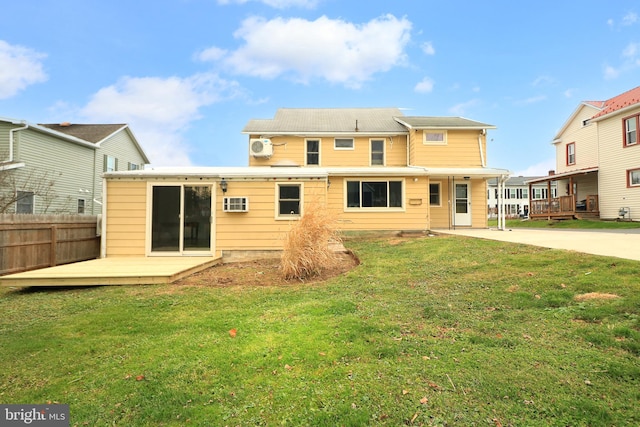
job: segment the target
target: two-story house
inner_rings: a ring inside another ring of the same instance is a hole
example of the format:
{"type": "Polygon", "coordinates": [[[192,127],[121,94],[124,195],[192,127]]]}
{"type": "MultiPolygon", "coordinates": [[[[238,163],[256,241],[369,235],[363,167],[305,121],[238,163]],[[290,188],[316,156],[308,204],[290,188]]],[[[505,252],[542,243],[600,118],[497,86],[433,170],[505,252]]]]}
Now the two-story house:
{"type": "MultiPolygon", "coordinates": [[[[529,185],[529,181],[540,177],[511,176],[503,185],[503,190],[502,199],[504,206],[504,213],[506,218],[528,218],[530,209],[529,200],[546,200],[549,198],[547,185],[543,183],[529,185]]],[[[487,203],[488,209],[488,217],[495,220],[498,216],[501,199],[499,196],[499,182],[497,178],[488,179],[487,203]]],[[[556,182],[551,182],[551,197],[556,197],[556,182]]]]}
{"type": "Polygon", "coordinates": [[[638,141],[638,128],[640,128],[640,86],[605,101],[583,101],[568,119],[553,140],[556,151],[556,170],[548,176],[528,181],[533,185],[543,183],[550,185],[556,182],[558,195],[547,200],[532,202],[531,218],[598,217],[605,219],[621,219],[640,220],[640,145],[638,141]]]}
{"type": "Polygon", "coordinates": [[[53,214],[63,213],[98,214],[102,212],[103,173],[121,170],[135,170],[143,168],[149,161],[127,124],[35,124],[20,120],[0,118],[0,213],[53,214]]]}
{"type": "Polygon", "coordinates": [[[486,204],[487,178],[498,178],[502,184],[510,173],[506,170],[486,167],[486,135],[494,126],[458,117],[408,117],[396,108],[363,108],[359,109],[279,109],[273,119],[250,120],[242,131],[248,138],[249,167],[155,168],[147,170],[106,174],[107,198],[104,214],[103,256],[198,255],[227,255],[233,252],[268,252],[281,250],[283,237],[298,218],[314,203],[319,203],[335,214],[340,227],[344,230],[423,231],[442,228],[487,226],[486,204]]]}

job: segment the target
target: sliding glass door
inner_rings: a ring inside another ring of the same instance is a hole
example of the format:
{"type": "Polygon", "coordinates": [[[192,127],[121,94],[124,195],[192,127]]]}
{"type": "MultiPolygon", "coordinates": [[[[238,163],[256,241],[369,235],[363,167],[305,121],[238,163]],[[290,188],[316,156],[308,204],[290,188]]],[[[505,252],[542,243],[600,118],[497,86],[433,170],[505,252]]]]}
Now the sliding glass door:
{"type": "Polygon", "coordinates": [[[211,185],[160,185],[152,187],[151,238],[151,253],[176,253],[211,252],[211,227],[212,223],[211,214],[211,185]]]}

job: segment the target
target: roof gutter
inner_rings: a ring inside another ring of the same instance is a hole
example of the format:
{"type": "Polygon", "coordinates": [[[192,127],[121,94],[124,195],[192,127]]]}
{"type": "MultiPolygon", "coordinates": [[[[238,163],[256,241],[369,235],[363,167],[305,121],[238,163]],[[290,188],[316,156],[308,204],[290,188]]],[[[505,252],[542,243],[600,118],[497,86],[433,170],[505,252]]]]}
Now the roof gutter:
{"type": "Polygon", "coordinates": [[[18,131],[25,130],[29,128],[29,124],[25,122],[19,122],[14,124],[22,123],[24,125],[21,127],[10,129],[9,134],[9,156],[7,160],[2,161],[2,163],[12,163],[14,159],[14,133],[18,131]]]}
{"type": "Polygon", "coordinates": [[[482,136],[486,136],[486,129],[483,129],[478,135],[478,143],[481,162],[482,167],[486,167],[485,158],[482,147],[482,136]]]}

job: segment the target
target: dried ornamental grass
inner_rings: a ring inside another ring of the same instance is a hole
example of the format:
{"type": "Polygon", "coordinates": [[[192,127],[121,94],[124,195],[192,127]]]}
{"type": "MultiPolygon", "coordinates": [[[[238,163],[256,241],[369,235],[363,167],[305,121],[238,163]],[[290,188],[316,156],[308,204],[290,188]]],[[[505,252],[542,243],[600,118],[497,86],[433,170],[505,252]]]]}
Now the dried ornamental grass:
{"type": "Polygon", "coordinates": [[[293,224],[285,238],[283,252],[281,259],[281,268],[283,276],[287,279],[303,279],[317,275],[324,269],[332,267],[338,260],[336,254],[329,246],[329,242],[341,242],[335,224],[335,219],[326,208],[318,203],[313,203],[306,208],[303,216],[293,224]]]}

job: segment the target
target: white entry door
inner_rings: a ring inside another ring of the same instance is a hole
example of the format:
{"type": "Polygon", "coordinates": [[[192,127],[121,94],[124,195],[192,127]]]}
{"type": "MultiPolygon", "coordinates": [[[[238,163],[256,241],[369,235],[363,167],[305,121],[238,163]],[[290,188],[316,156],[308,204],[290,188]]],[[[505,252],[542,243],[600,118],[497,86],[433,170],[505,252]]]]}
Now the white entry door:
{"type": "Polygon", "coordinates": [[[471,210],[470,183],[464,183],[455,183],[455,187],[454,192],[455,196],[454,211],[454,226],[472,226],[471,215],[471,210]]]}

